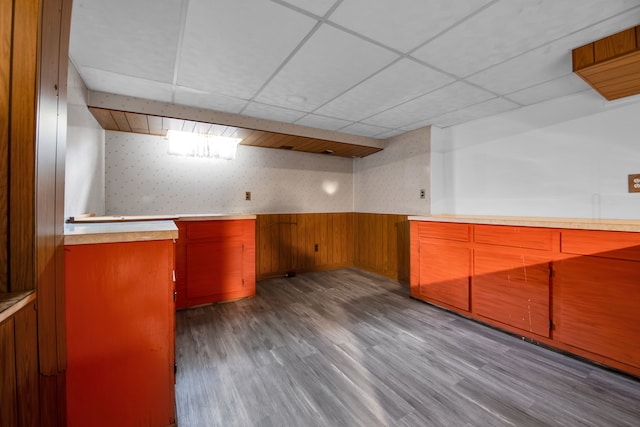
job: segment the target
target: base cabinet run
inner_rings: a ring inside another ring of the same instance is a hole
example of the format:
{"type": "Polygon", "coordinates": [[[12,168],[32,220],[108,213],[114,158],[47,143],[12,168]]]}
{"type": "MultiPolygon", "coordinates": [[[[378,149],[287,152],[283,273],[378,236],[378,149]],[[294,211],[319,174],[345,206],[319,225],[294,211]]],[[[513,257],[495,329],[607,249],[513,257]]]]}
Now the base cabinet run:
{"type": "Polygon", "coordinates": [[[176,307],[180,308],[247,297],[255,295],[256,278],[255,259],[255,219],[244,219],[240,220],[208,220],[176,221],[179,231],[176,257],[176,307]]]}
{"type": "Polygon", "coordinates": [[[640,376],[640,310],[636,307],[640,297],[640,233],[468,224],[423,221],[411,221],[411,295],[415,297],[535,340],[640,376]]]}
{"type": "Polygon", "coordinates": [[[175,321],[173,270],[174,266],[174,244],[172,240],[87,244],[65,246],[65,266],[67,345],[67,414],[69,427],[100,426],[167,426],[175,423],[174,401],[175,321]]]}

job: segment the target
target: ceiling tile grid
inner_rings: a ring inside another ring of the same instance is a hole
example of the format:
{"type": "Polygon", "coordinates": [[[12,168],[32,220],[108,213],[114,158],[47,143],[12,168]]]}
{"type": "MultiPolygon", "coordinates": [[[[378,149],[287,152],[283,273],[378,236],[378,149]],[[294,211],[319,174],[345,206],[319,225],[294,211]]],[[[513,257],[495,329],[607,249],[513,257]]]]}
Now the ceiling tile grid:
{"type": "Polygon", "coordinates": [[[74,0],[69,55],[90,90],[160,101],[383,139],[426,125],[445,127],[590,89],[571,73],[571,49],[640,23],[640,2],[636,0],[459,0],[234,0],[142,0],[130,1],[74,0]]]}

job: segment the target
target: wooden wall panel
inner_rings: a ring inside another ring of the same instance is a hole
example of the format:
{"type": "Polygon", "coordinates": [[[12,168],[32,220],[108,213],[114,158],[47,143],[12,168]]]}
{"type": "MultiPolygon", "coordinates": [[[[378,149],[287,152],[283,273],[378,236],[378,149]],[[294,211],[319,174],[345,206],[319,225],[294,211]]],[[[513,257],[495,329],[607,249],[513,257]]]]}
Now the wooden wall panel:
{"type": "Polygon", "coordinates": [[[8,205],[9,165],[9,134],[10,98],[11,52],[13,0],[0,0],[0,243],[0,289],[0,293],[8,292],[8,205]]]}
{"type": "Polygon", "coordinates": [[[356,213],[354,217],[354,237],[355,243],[354,262],[355,266],[386,276],[393,279],[405,282],[409,282],[409,224],[406,215],[382,214],[356,213]]]}
{"type": "Polygon", "coordinates": [[[0,324],[0,379],[0,413],[2,418],[0,420],[3,426],[14,426],[18,425],[18,407],[16,389],[15,352],[14,323],[14,318],[12,317],[0,324]]]}
{"type": "Polygon", "coordinates": [[[257,216],[256,227],[256,266],[258,279],[279,276],[291,271],[296,273],[327,270],[351,266],[353,265],[353,213],[300,213],[298,214],[261,214],[257,216]]]}
{"type": "Polygon", "coordinates": [[[37,332],[37,321],[36,317],[35,304],[31,303],[15,315],[15,343],[16,365],[16,380],[19,385],[18,390],[18,413],[21,427],[41,427],[39,410],[34,410],[34,408],[39,408],[39,386],[38,363],[37,332]]]}
{"type": "Polygon", "coordinates": [[[9,229],[10,255],[10,291],[35,289],[34,267],[34,226],[35,162],[36,98],[37,64],[40,6],[39,0],[22,0],[14,3],[14,28],[18,30],[13,33],[13,51],[21,54],[12,55],[11,88],[10,148],[9,221],[11,225],[9,229]]]}
{"type": "Polygon", "coordinates": [[[62,268],[63,252],[62,242],[64,219],[64,141],[66,137],[66,97],[68,50],[71,10],[71,0],[0,0],[0,242],[0,293],[37,289],[38,316],[33,312],[16,324],[15,333],[18,389],[28,395],[19,397],[18,415],[22,425],[64,425],[64,396],[58,388],[47,395],[48,402],[39,397],[38,366],[44,375],[53,375],[57,384],[64,383],[65,353],[64,316],[64,280],[62,268]],[[40,417],[39,406],[55,407],[59,417],[40,417]]]}

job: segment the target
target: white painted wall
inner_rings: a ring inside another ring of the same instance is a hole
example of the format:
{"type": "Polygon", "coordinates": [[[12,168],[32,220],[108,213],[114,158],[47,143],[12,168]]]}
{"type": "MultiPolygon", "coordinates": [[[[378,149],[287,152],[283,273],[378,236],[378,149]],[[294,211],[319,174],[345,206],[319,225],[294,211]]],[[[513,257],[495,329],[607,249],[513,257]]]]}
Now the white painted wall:
{"type": "Polygon", "coordinates": [[[178,157],[167,154],[167,140],[162,137],[119,132],[106,131],[106,213],[113,215],[213,213],[276,213],[349,212],[353,210],[353,164],[352,159],[239,145],[236,160],[225,160],[178,157]],[[252,191],[252,201],[244,201],[245,191],[252,191]]]}
{"type": "Polygon", "coordinates": [[[430,211],[430,140],[431,136],[430,127],[420,129],[392,138],[388,140],[383,151],[363,158],[354,160],[355,188],[354,210],[358,212],[400,214],[429,215],[430,211]],[[420,199],[420,189],[425,189],[426,199],[420,199]]]}
{"type": "Polygon", "coordinates": [[[627,184],[629,174],[640,173],[640,99],[635,98],[609,103],[590,90],[575,95],[527,107],[508,113],[432,132],[433,186],[432,213],[439,214],[495,215],[625,219],[640,219],[640,193],[629,194],[627,184]]]}
{"type": "Polygon", "coordinates": [[[70,60],[68,76],[68,98],[67,133],[65,171],[65,217],[74,216],[86,213],[105,214],[105,183],[104,154],[105,132],[87,109],[87,88],[70,60]]]}

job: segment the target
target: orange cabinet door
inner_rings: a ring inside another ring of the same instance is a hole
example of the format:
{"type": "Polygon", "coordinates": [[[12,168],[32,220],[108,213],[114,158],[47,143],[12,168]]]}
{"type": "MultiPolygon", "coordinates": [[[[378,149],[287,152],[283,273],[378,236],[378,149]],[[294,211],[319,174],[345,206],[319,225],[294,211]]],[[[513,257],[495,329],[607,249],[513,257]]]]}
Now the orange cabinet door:
{"type": "Polygon", "coordinates": [[[419,293],[423,298],[436,303],[442,303],[462,310],[469,311],[469,291],[471,268],[471,255],[472,251],[468,248],[444,244],[438,244],[433,241],[420,241],[420,261],[419,266],[420,272],[419,293]]]}
{"type": "Polygon", "coordinates": [[[549,337],[550,325],[550,261],[548,257],[525,254],[515,250],[496,251],[476,248],[474,252],[474,268],[472,302],[474,314],[498,321],[504,324],[545,337],[549,337]]]}
{"type": "Polygon", "coordinates": [[[174,320],[173,286],[174,245],[171,240],[138,242],[65,246],[65,290],[67,337],[67,369],[66,373],[68,426],[165,426],[175,422],[174,405],[174,320]]]}
{"type": "Polygon", "coordinates": [[[186,251],[187,261],[186,272],[187,276],[186,295],[188,299],[195,299],[203,297],[210,297],[214,300],[227,299],[232,298],[244,289],[243,268],[243,241],[219,241],[188,243],[186,251]]]}
{"type": "Polygon", "coordinates": [[[555,267],[557,289],[554,294],[554,303],[558,305],[555,338],[569,345],[640,368],[640,311],[637,306],[640,299],[640,262],[587,256],[582,256],[558,262],[555,267]]]}
{"type": "Polygon", "coordinates": [[[207,220],[203,221],[178,221],[179,235],[176,256],[176,281],[177,295],[176,308],[182,308],[197,305],[236,299],[255,295],[256,272],[255,267],[255,220],[207,220]]]}

